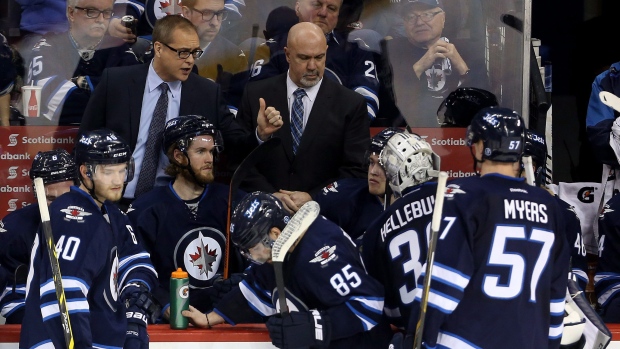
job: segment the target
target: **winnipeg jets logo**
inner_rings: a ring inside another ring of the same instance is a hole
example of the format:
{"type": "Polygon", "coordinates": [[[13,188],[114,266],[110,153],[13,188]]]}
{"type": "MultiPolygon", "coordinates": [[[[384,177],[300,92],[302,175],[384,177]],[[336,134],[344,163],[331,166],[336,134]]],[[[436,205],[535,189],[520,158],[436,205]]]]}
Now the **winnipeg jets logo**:
{"type": "Polygon", "coordinates": [[[79,223],[83,223],[84,221],[84,217],[92,215],[92,213],[86,212],[83,208],[76,206],[68,206],[67,208],[59,210],[64,213],[66,214],[64,220],[69,221],[73,220],[79,223]]]}
{"type": "MultiPolygon", "coordinates": [[[[188,232],[184,237],[180,239],[175,250],[177,261],[183,263],[178,266],[184,268],[192,278],[198,281],[206,281],[211,279],[218,273],[222,259],[223,251],[221,244],[213,237],[220,236],[223,242],[225,239],[224,235],[215,229],[207,227],[203,227],[188,232]],[[178,248],[186,243],[188,244],[182,249],[178,248]]],[[[191,285],[201,287],[199,283],[190,281],[191,285]]]]}
{"type": "Polygon", "coordinates": [[[309,263],[319,263],[323,266],[327,264],[329,262],[338,258],[337,257],[336,253],[335,255],[336,245],[333,246],[325,246],[317,251],[315,253],[315,258],[311,259],[309,263]]]}
{"type": "Polygon", "coordinates": [[[459,186],[455,184],[451,184],[447,186],[445,190],[445,198],[450,198],[454,197],[455,194],[465,194],[465,191],[461,190],[459,186]]]}
{"type": "Polygon", "coordinates": [[[338,186],[337,182],[334,182],[330,184],[323,188],[323,195],[326,195],[330,193],[331,192],[336,193],[338,192],[337,188],[338,186]]]}
{"type": "Polygon", "coordinates": [[[9,137],[9,142],[8,146],[16,146],[18,142],[17,141],[17,136],[20,134],[10,134],[9,137]]]}
{"type": "Polygon", "coordinates": [[[611,207],[607,204],[605,204],[601,211],[599,215],[600,218],[604,218],[605,213],[614,212],[614,210],[610,208],[611,207]]]}

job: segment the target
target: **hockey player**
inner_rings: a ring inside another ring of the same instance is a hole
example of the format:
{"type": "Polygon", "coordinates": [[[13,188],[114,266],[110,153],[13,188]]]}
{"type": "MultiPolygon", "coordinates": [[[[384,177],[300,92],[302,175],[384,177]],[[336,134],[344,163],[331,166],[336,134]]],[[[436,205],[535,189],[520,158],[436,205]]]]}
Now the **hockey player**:
{"type": "MultiPolygon", "coordinates": [[[[505,108],[486,108],[477,113],[468,129],[467,142],[481,175],[453,180],[446,189],[442,223],[435,254],[422,342],[426,348],[440,347],[519,348],[559,348],[562,333],[569,258],[569,248],[566,243],[564,218],[556,201],[542,189],[530,186],[519,176],[524,134],[524,121],[516,112],[505,108]]],[[[411,318],[417,320],[420,313],[422,288],[418,287],[411,318]]],[[[415,327],[416,321],[410,321],[410,332],[415,327]]]]}
{"type": "Polygon", "coordinates": [[[379,162],[379,156],[391,136],[404,131],[398,128],[386,128],[372,138],[367,158],[368,162],[368,179],[352,178],[344,178],[330,184],[312,197],[321,206],[321,214],[338,225],[354,240],[360,238],[369,226],[383,211],[385,206],[389,205],[390,195],[386,194],[386,175],[383,167],[379,162]]]}
{"type": "MultiPolygon", "coordinates": [[[[0,294],[0,315],[6,318],[6,324],[16,324],[21,323],[24,315],[24,304],[26,287],[25,283],[32,245],[38,228],[41,221],[38,204],[34,203],[13,212],[4,217],[0,222],[0,268],[5,270],[10,277],[6,286],[0,294]]],[[[30,178],[42,177],[44,183],[48,204],[64,193],[68,192],[77,179],[77,172],[74,160],[65,149],[55,149],[44,152],[40,152],[35,156],[29,172],[30,178]]],[[[3,280],[0,280],[0,285],[3,285],[3,280]]]]}
{"type": "MultiPolygon", "coordinates": [[[[223,150],[223,142],[219,131],[205,119],[199,116],[191,115],[178,117],[167,122],[163,134],[163,148],[170,162],[165,173],[175,178],[168,185],[156,187],[133,202],[128,211],[128,216],[134,225],[139,240],[150,254],[159,278],[159,287],[154,293],[164,309],[164,318],[169,319],[169,284],[171,273],[179,267],[188,272],[190,288],[190,303],[202,311],[212,310],[213,306],[211,296],[215,296],[228,284],[228,289],[240,281],[241,274],[235,274],[225,282],[220,279],[223,271],[226,239],[227,209],[229,186],[214,183],[214,162],[219,152],[223,150]],[[218,280],[217,287],[211,287],[218,280]]],[[[229,260],[242,259],[236,255],[229,260]]]]}
{"type": "Polygon", "coordinates": [[[27,84],[33,83],[42,87],[40,119],[32,121],[44,124],[79,125],[92,91],[97,86],[104,68],[140,64],[130,47],[120,39],[105,35],[111,16],[115,13],[112,11],[114,0],[68,0],[67,5],[67,15],[70,25],[69,32],[58,34],[50,34],[44,37],[32,48],[28,65],[27,84]]]}
{"type": "MultiPolygon", "coordinates": [[[[326,37],[328,46],[325,64],[325,76],[336,81],[346,87],[359,93],[366,98],[369,118],[371,122],[375,119],[379,108],[378,92],[379,86],[374,58],[371,52],[360,49],[356,43],[348,41],[346,37],[333,29],[337,26],[339,12],[342,4],[342,0],[297,0],[295,10],[300,22],[311,22],[319,26],[323,31],[326,37]]],[[[288,72],[289,65],[285,54],[285,50],[287,45],[288,33],[273,37],[265,43],[270,53],[270,59],[266,65],[261,59],[254,62],[250,74],[250,81],[260,80],[288,72]]]]}
{"type": "MultiPolygon", "coordinates": [[[[110,130],[102,129],[85,133],[78,141],[74,149],[80,184],[53,202],[49,207],[51,228],[56,246],[57,255],[73,333],[75,348],[107,347],[148,348],[147,321],[158,314],[159,310],[149,291],[156,287],[157,277],[148,255],[137,241],[129,220],[113,202],[120,200],[124,186],[133,174],[133,163],[129,146],[110,130]]],[[[43,232],[40,228],[33,243],[28,281],[25,314],[20,336],[20,348],[65,347],[59,308],[54,285],[54,278],[43,232]]]]}
{"type": "Polygon", "coordinates": [[[358,250],[348,236],[331,221],[319,216],[291,249],[284,263],[284,269],[287,304],[291,313],[283,317],[279,315],[277,302],[278,298],[274,269],[271,263],[271,247],[290,219],[280,201],[270,194],[259,192],[249,193],[239,204],[232,218],[231,233],[233,242],[247,258],[258,264],[249,269],[248,274],[236,289],[225,296],[214,311],[205,315],[194,308],[183,312],[196,326],[207,327],[226,322],[232,324],[245,322],[249,314],[256,312],[268,318],[267,325],[273,344],[280,348],[320,347],[325,348],[379,348],[387,346],[391,332],[382,317],[383,301],[383,288],[378,282],[367,275],[359,257],[358,250]]]}
{"type": "Polygon", "coordinates": [[[372,224],[367,230],[362,239],[362,258],[369,274],[383,284],[386,290],[384,311],[392,324],[400,328],[407,328],[416,286],[416,282],[422,271],[422,266],[426,258],[428,244],[426,237],[432,215],[436,185],[431,180],[438,175],[440,160],[428,143],[416,135],[407,133],[401,133],[391,136],[379,159],[386,171],[390,186],[395,196],[399,198],[381,215],[372,224]]]}

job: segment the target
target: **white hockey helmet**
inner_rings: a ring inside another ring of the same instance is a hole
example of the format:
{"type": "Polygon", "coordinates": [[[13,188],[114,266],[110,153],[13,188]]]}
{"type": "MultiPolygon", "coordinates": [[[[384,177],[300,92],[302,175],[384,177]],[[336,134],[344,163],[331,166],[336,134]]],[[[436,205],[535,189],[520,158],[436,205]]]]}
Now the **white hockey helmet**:
{"type": "Polygon", "coordinates": [[[438,155],[433,152],[431,146],[419,136],[415,134],[405,133],[395,133],[388,141],[378,160],[385,170],[389,184],[395,196],[400,197],[405,189],[425,182],[433,178],[438,176],[440,167],[440,159],[438,155]]]}

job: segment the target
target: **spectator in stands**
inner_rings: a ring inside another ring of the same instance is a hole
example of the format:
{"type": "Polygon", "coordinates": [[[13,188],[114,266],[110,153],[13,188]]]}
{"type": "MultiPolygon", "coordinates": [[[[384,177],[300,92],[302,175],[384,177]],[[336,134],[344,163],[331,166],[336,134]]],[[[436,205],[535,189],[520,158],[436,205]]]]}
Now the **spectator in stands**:
{"type": "Polygon", "coordinates": [[[250,131],[256,128],[256,118],[265,104],[272,106],[283,115],[284,126],[273,134],[282,139],[281,145],[271,153],[269,157],[257,165],[256,171],[247,177],[240,187],[248,192],[258,190],[274,193],[290,210],[294,211],[333,180],[350,177],[366,178],[363,163],[369,140],[369,122],[366,111],[366,104],[363,97],[329,79],[324,79],[327,45],[323,31],[315,24],[303,22],[293,26],[289,32],[287,46],[285,50],[287,60],[290,67],[287,72],[271,78],[249,83],[246,87],[238,117],[250,131]]]}
{"type": "Polygon", "coordinates": [[[138,60],[128,45],[121,40],[105,35],[112,14],[113,0],[69,0],[66,7],[70,28],[67,33],[55,34],[44,36],[32,49],[28,66],[27,84],[33,83],[42,87],[40,118],[32,122],[38,124],[79,125],[92,92],[99,82],[104,68],[139,64],[138,60]]]}
{"type": "Polygon", "coordinates": [[[443,99],[452,91],[460,86],[472,86],[488,89],[488,78],[484,61],[484,52],[475,52],[470,55],[465,55],[467,45],[461,45],[441,35],[447,18],[440,0],[406,0],[401,3],[401,13],[404,19],[407,37],[396,38],[388,41],[388,50],[393,73],[393,80],[396,103],[408,126],[413,127],[437,127],[436,112],[443,99]]]}
{"type": "Polygon", "coordinates": [[[236,107],[243,91],[244,84],[235,83],[234,75],[247,70],[247,59],[245,53],[234,44],[219,34],[222,23],[227,17],[228,13],[224,0],[182,0],[183,16],[189,19],[196,27],[199,36],[200,46],[203,51],[203,55],[195,61],[199,74],[204,77],[216,82],[220,85],[224,99],[236,107]]]}
{"type": "Polygon", "coordinates": [[[11,111],[10,110],[11,91],[13,90],[14,84],[17,74],[13,61],[13,56],[12,51],[5,37],[0,33],[0,126],[10,126],[9,120],[11,111]]]}
{"type": "MultiPolygon", "coordinates": [[[[378,94],[379,84],[377,79],[376,64],[371,52],[362,50],[354,43],[349,42],[342,34],[334,30],[338,22],[339,13],[343,0],[297,0],[295,10],[300,22],[311,22],[320,27],[326,37],[328,45],[326,61],[326,76],[344,86],[359,93],[366,99],[368,117],[370,122],[376,117],[379,106],[378,94]]],[[[255,81],[278,75],[286,72],[289,66],[284,49],[287,43],[287,35],[283,34],[273,38],[273,42],[266,42],[270,50],[270,59],[268,63],[258,61],[254,62],[249,81],[255,81]]]]}

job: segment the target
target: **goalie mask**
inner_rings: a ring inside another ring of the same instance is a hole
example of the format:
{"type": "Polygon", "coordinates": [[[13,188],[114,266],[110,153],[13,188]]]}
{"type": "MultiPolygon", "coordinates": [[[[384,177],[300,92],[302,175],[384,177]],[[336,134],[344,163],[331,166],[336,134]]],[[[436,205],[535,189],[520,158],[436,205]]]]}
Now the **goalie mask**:
{"type": "Polygon", "coordinates": [[[446,127],[465,127],[469,126],[475,114],[482,109],[486,107],[498,106],[498,102],[496,96],[492,93],[486,90],[472,87],[459,87],[448,95],[441,104],[437,112],[437,117],[439,125],[446,127]]]}
{"type": "Polygon", "coordinates": [[[425,141],[417,135],[406,133],[397,133],[390,138],[380,156],[379,160],[384,169],[391,188],[396,197],[401,197],[404,190],[408,188],[428,181],[438,176],[440,167],[440,158],[432,150],[431,146],[425,141]]]}
{"type": "Polygon", "coordinates": [[[75,162],[72,156],[65,149],[56,149],[43,152],[38,152],[33,161],[29,174],[31,179],[39,177],[43,179],[44,184],[50,184],[59,182],[70,181],[76,182],[77,178],[77,170],[75,162]]]}
{"type": "Polygon", "coordinates": [[[502,162],[520,162],[523,151],[524,129],[524,121],[518,113],[508,108],[488,107],[479,111],[474,117],[470,125],[467,129],[467,136],[466,134],[467,145],[471,147],[481,139],[483,143],[482,161],[487,160],[502,162]]]}
{"type": "Polygon", "coordinates": [[[260,264],[264,263],[266,260],[258,260],[252,256],[250,250],[258,248],[271,248],[274,242],[270,235],[270,231],[273,226],[283,230],[290,218],[287,212],[280,201],[274,196],[270,194],[262,192],[254,192],[246,195],[236,207],[232,216],[230,229],[232,242],[239,249],[243,256],[250,260],[260,264]]]}
{"type": "Polygon", "coordinates": [[[535,164],[535,170],[534,170],[536,185],[539,186],[546,184],[547,161],[547,148],[545,138],[532,130],[525,130],[525,137],[523,155],[526,156],[531,156],[532,160],[535,164]]]}

